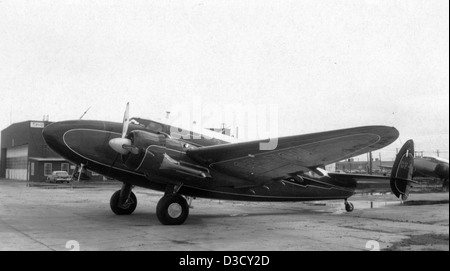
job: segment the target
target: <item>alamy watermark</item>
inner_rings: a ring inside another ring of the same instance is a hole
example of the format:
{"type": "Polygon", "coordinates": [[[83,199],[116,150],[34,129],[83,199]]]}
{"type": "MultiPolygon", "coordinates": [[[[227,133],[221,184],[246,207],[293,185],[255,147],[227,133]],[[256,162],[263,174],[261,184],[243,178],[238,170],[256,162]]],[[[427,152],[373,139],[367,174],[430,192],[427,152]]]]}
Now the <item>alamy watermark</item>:
{"type": "Polygon", "coordinates": [[[190,103],[180,103],[173,106],[170,110],[170,117],[165,121],[171,126],[170,137],[178,139],[211,139],[217,137],[213,134],[205,133],[204,129],[214,128],[215,132],[221,133],[225,127],[218,127],[219,123],[225,124],[227,128],[231,130],[232,136],[240,141],[255,140],[261,140],[259,146],[260,150],[272,150],[276,148],[278,144],[279,117],[277,104],[243,104],[239,103],[233,104],[224,104],[212,102],[204,103],[200,97],[194,97],[190,103]]]}
{"type": "Polygon", "coordinates": [[[80,245],[78,241],[74,240],[70,240],[66,242],[65,248],[70,250],[71,251],[80,251],[80,245]]]}
{"type": "Polygon", "coordinates": [[[370,251],[380,251],[380,243],[377,241],[374,240],[370,240],[366,242],[365,248],[370,251]]]}

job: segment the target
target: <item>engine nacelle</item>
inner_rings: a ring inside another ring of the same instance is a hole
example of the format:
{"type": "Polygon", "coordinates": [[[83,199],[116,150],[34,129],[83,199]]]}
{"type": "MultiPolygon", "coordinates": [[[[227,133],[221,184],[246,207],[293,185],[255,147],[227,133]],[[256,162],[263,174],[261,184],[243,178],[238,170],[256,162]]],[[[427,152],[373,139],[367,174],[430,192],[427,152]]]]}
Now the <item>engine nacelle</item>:
{"type": "Polygon", "coordinates": [[[187,175],[197,178],[207,178],[212,176],[209,173],[208,169],[181,161],[180,161],[183,151],[183,143],[175,139],[171,139],[167,135],[161,134],[157,134],[144,131],[133,131],[128,136],[132,142],[132,146],[130,146],[130,153],[122,157],[123,163],[129,168],[143,173],[147,175],[157,174],[158,175],[164,175],[170,177],[184,177],[187,175]]]}

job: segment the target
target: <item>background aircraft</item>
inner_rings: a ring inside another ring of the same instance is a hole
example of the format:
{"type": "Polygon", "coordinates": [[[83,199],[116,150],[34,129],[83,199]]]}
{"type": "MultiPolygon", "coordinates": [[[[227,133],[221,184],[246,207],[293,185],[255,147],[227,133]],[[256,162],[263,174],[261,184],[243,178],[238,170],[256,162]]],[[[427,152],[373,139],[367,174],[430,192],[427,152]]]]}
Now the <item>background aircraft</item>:
{"type": "Polygon", "coordinates": [[[137,199],[132,190],[133,185],[166,192],[157,204],[156,213],[161,224],[171,225],[182,224],[188,218],[190,200],[194,197],[249,201],[303,201],[344,199],[346,211],[353,211],[353,205],[346,200],[355,193],[359,180],[369,180],[390,186],[395,195],[404,199],[408,196],[414,161],[414,145],[412,140],[406,142],[397,156],[390,178],[379,176],[330,173],[321,168],[325,165],[385,147],[395,141],[400,136],[396,128],[383,126],[369,126],[278,138],[276,149],[266,150],[260,147],[264,140],[234,143],[228,143],[217,138],[194,138],[192,132],[148,120],[141,120],[141,123],[130,123],[128,104],[123,123],[80,120],[59,122],[48,125],[43,132],[44,139],[51,148],[65,158],[90,170],[123,182],[122,189],[113,194],[110,201],[111,210],[118,215],[128,215],[133,213],[137,205],[137,199]],[[177,139],[170,136],[173,129],[187,137],[177,139]],[[315,172],[314,176],[306,173],[311,171],[315,172]]]}
{"type": "MultiPolygon", "coordinates": [[[[443,190],[448,192],[449,182],[449,161],[445,159],[438,157],[429,157],[423,156],[425,157],[416,157],[414,160],[414,165],[413,178],[418,177],[429,177],[438,178],[443,181],[443,190]]],[[[385,165],[381,167],[391,170],[393,168],[385,165]]]]}
{"type": "Polygon", "coordinates": [[[421,176],[424,177],[428,176],[441,179],[443,182],[443,189],[448,191],[449,183],[449,161],[445,159],[437,157],[421,157],[415,159],[413,177],[421,176]]]}

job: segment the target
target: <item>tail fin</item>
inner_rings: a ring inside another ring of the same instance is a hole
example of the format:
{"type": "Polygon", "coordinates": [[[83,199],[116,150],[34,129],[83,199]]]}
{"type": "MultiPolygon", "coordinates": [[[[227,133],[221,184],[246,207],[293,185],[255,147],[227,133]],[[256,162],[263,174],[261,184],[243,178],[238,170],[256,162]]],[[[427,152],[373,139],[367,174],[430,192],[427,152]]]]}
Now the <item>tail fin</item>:
{"type": "Polygon", "coordinates": [[[400,151],[397,155],[392,170],[391,174],[390,183],[392,191],[398,198],[402,197],[402,200],[406,200],[408,197],[410,188],[410,184],[412,181],[412,176],[414,168],[414,144],[413,140],[408,140],[403,146],[400,151]]]}

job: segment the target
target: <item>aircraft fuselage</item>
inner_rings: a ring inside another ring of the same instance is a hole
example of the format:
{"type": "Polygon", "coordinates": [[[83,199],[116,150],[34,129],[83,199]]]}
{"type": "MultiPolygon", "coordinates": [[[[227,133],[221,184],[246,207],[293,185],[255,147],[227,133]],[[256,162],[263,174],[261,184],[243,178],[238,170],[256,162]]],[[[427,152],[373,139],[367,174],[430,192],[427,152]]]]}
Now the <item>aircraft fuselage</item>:
{"type": "Polygon", "coordinates": [[[172,158],[194,168],[202,168],[209,173],[211,177],[201,179],[192,177],[188,175],[169,175],[154,171],[148,171],[136,170],[127,166],[123,162],[124,157],[119,157],[116,162],[117,154],[108,144],[110,140],[121,136],[122,124],[110,122],[77,120],[60,122],[51,124],[45,128],[43,135],[48,145],[56,152],[68,160],[76,164],[82,164],[90,170],[128,184],[160,191],[165,191],[168,184],[183,184],[179,191],[181,195],[206,198],[251,201],[301,201],[333,199],[346,199],[353,195],[356,188],[356,179],[342,177],[338,179],[327,176],[315,177],[302,176],[301,181],[289,180],[276,180],[266,185],[252,185],[251,181],[242,179],[238,176],[232,176],[198,164],[185,154],[186,148],[190,148],[188,140],[182,140],[172,139],[164,141],[160,140],[164,135],[151,131],[138,125],[130,124],[129,131],[142,131],[154,133],[155,142],[150,147],[165,153],[172,158]],[[241,185],[246,182],[250,185],[241,185]]]}

